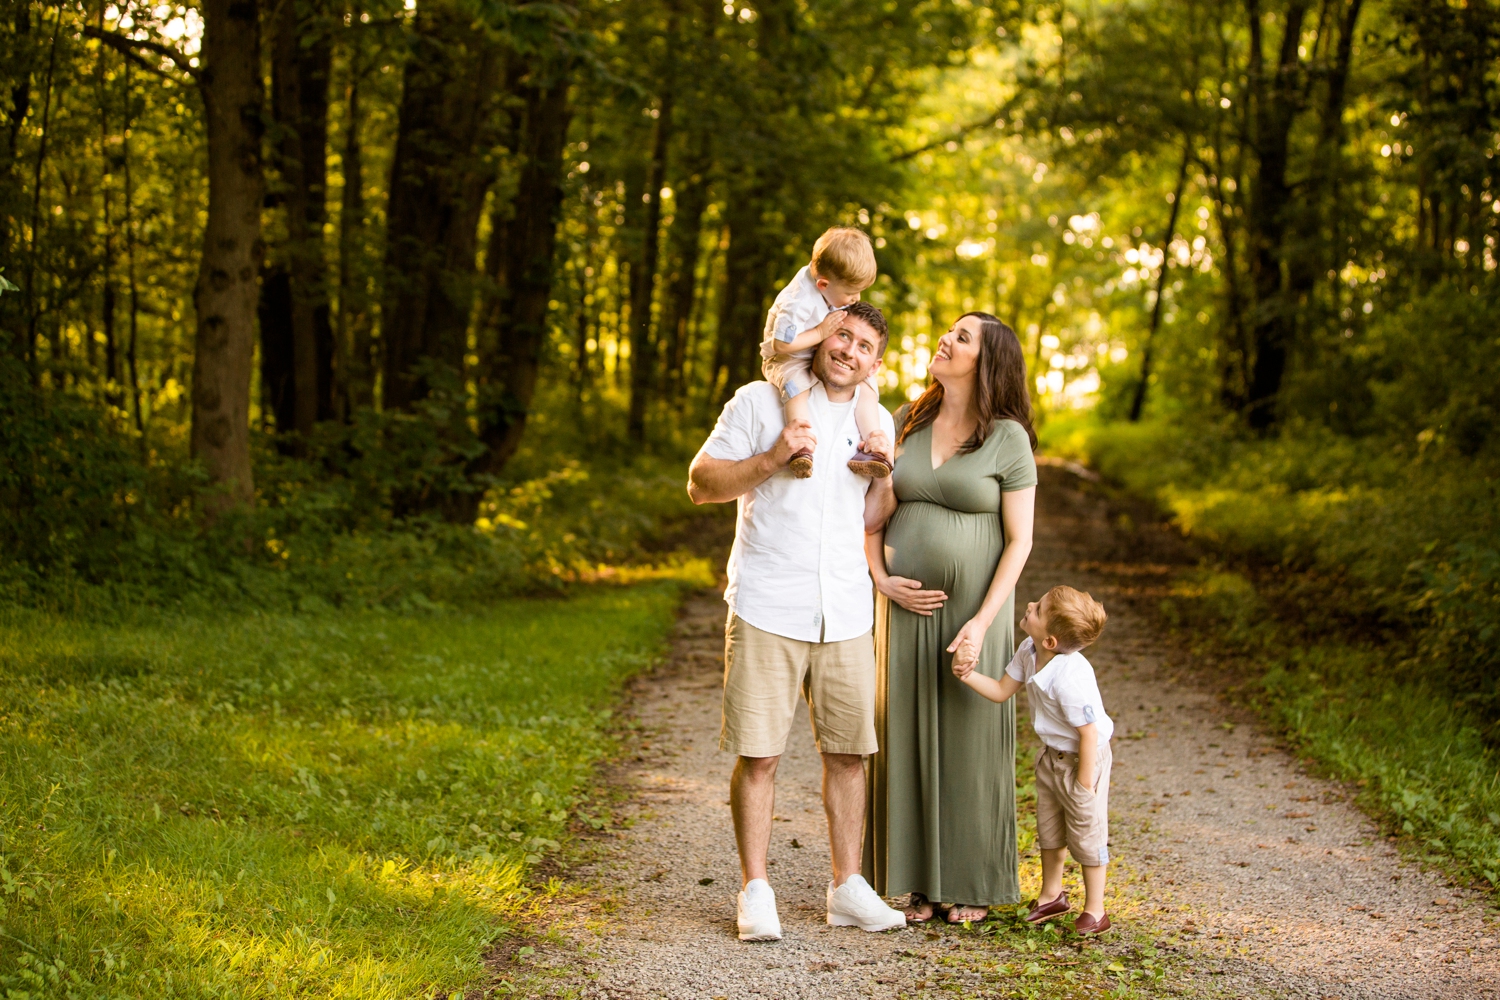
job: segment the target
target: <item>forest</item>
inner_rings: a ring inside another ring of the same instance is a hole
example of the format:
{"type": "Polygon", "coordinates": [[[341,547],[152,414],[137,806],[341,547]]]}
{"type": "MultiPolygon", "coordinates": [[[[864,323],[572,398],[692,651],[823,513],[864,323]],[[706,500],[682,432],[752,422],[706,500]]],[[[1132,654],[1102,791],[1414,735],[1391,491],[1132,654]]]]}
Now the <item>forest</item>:
{"type": "MultiPolygon", "coordinates": [[[[1043,453],[1092,466],[1118,493],[1145,499],[1204,552],[1205,566],[1172,605],[1183,627],[1222,638],[1268,669],[1262,697],[1301,707],[1279,720],[1334,769],[1370,767],[1350,746],[1391,748],[1370,788],[1375,808],[1475,878],[1500,885],[1500,522],[1500,162],[1500,8],[1488,0],[522,0],[6,0],[0,42],[0,564],[7,831],[53,801],[30,775],[28,727],[57,734],[50,766],[120,748],[88,739],[78,691],[157,705],[188,648],[214,658],[213,618],[227,614],[243,644],[212,676],[181,681],[212,705],[268,706],[300,683],[336,714],[375,696],[279,658],[297,649],[333,671],[338,623],[460,620],[537,651],[536,671],[564,654],[527,632],[526,598],[561,597],[651,648],[664,633],[673,591],[717,573],[724,512],[691,507],[683,473],[725,399],[758,373],[765,310],[828,225],[857,225],[874,239],[881,275],[865,297],[886,312],[893,332],[880,379],[890,409],[920,393],[937,337],[964,310],[991,310],[1015,328],[1029,359],[1043,453]],[[1453,729],[1453,753],[1417,746],[1394,706],[1422,704],[1453,729]],[[499,607],[497,626],[462,616],[499,607]]],[[[108,844],[134,802],[70,849],[32,833],[0,832],[4,935],[32,941],[22,959],[0,953],[0,985],[63,997],[33,982],[126,983],[55,871],[108,844]]],[[[477,844],[456,815],[347,839],[348,848],[464,868],[470,900],[519,891],[509,864],[555,843],[584,763],[562,762],[559,773],[477,844]]],[[[468,917],[458,938],[404,971],[293,975],[307,995],[408,996],[474,958],[491,917],[468,917]]],[[[600,652],[596,679],[564,694],[582,757],[603,753],[602,707],[640,656],[600,652]]],[[[484,740],[550,740],[540,701],[484,706],[456,680],[484,740]]],[[[203,996],[238,981],[179,940],[157,956],[203,996]]],[[[196,913],[218,889],[205,882],[171,905],[196,913]]],[[[417,703],[369,710],[417,727],[417,703]]],[[[283,768],[311,796],[312,756],[283,768]]],[[[432,759],[461,752],[430,732],[432,759]]],[[[370,802],[395,792],[368,774],[370,802]]],[[[236,783],[228,763],[202,787],[236,783]]],[[[187,761],[191,744],[155,729],[187,761]]]]}

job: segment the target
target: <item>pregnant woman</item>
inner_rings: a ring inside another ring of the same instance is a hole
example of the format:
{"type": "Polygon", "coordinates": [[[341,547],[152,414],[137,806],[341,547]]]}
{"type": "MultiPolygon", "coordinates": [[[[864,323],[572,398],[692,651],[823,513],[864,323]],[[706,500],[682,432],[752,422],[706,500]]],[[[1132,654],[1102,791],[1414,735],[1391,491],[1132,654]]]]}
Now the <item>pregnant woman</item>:
{"type": "Polygon", "coordinates": [[[973,694],[951,671],[951,655],[977,661],[977,671],[999,679],[1014,652],[1014,589],[1031,549],[1036,476],[1024,354],[1013,330],[989,313],[967,313],[940,340],[925,393],[896,415],[897,455],[892,479],[898,505],[885,530],[867,535],[867,553],[877,590],[877,659],[884,673],[876,698],[880,750],[871,769],[864,867],[882,896],[910,893],[909,921],[926,921],[943,908],[950,923],[983,920],[990,906],[1019,902],[1014,766],[1015,738],[1014,701],[999,706],[973,694]]]}

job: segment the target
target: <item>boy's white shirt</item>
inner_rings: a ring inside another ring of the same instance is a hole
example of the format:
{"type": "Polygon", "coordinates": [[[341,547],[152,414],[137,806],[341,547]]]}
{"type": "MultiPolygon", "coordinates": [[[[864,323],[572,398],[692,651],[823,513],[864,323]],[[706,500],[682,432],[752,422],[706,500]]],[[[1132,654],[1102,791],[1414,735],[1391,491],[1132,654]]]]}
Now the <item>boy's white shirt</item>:
{"type": "Polygon", "coordinates": [[[1081,652],[1055,655],[1039,672],[1034,641],[1028,636],[1020,645],[1006,669],[1007,675],[1026,685],[1034,730],[1043,743],[1056,750],[1073,753],[1079,749],[1078,729],[1089,724],[1095,724],[1099,746],[1105,745],[1113,736],[1113,722],[1105,711],[1093,668],[1081,652]]]}
{"type": "MultiPolygon", "coordinates": [[[[832,311],[818,288],[808,265],[801,268],[797,274],[778,294],[768,313],[760,352],[764,359],[776,358],[775,341],[790,342],[798,335],[817,326],[832,311]]],[[[790,356],[811,359],[814,349],[810,348],[790,356]]]]}

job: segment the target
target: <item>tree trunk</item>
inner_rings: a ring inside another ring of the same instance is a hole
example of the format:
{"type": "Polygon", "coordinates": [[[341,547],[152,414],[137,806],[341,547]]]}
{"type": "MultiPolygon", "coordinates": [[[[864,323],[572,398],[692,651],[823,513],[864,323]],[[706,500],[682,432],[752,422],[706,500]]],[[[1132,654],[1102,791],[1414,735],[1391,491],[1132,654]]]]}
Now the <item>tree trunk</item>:
{"type": "Polygon", "coordinates": [[[326,200],[328,117],[328,84],[332,58],[328,18],[313,0],[281,0],[272,48],[273,114],[279,132],[275,161],[283,188],[288,236],[285,257],[291,292],[290,319],[293,350],[293,423],[279,429],[293,429],[305,437],[312,432],[315,422],[332,418],[333,346],[322,232],[327,218],[326,200]]]}
{"type": "MultiPolygon", "coordinates": [[[[102,178],[100,186],[102,223],[102,267],[101,324],[104,341],[104,373],[107,387],[105,397],[110,406],[121,407],[124,401],[119,389],[120,379],[118,341],[116,328],[117,308],[117,290],[115,279],[114,223],[111,184],[102,178]]],[[[113,176],[116,158],[110,153],[110,123],[106,55],[109,48],[101,43],[98,54],[96,90],[100,116],[100,156],[106,173],[113,176]]],[[[101,4],[98,14],[98,27],[103,30],[104,5],[101,4]]]]}
{"type": "Polygon", "coordinates": [[[1252,180],[1251,211],[1247,226],[1250,248],[1250,269],[1256,303],[1251,331],[1254,354],[1247,404],[1249,424],[1262,431],[1275,423],[1277,399],[1291,345],[1294,320],[1284,289],[1281,270],[1286,248],[1287,215],[1292,193],[1288,178],[1290,132],[1297,112],[1295,78],[1298,67],[1298,43],[1307,0],[1292,0],[1287,9],[1278,62],[1268,88],[1263,59],[1260,0],[1247,0],[1251,33],[1249,76],[1255,104],[1257,170],[1252,180]]]}
{"type": "MultiPolygon", "coordinates": [[[[353,272],[365,221],[362,150],[359,131],[361,122],[359,76],[353,75],[348,85],[342,160],[343,186],[340,210],[338,324],[342,361],[338,370],[340,406],[346,418],[357,408],[373,406],[374,397],[374,365],[368,304],[353,272]]],[[[351,75],[356,72],[351,59],[351,75]]]]}
{"type": "Polygon", "coordinates": [[[1283,297],[1289,315],[1288,327],[1295,331],[1295,317],[1305,317],[1315,302],[1313,295],[1319,275],[1340,268],[1342,248],[1332,241],[1325,227],[1325,206],[1332,206],[1333,223],[1342,209],[1337,200],[1339,168],[1344,132],[1342,123],[1352,51],[1353,36],[1364,0],[1348,0],[1339,18],[1339,38],[1331,69],[1328,73],[1319,129],[1306,178],[1300,184],[1298,210],[1295,214],[1294,241],[1286,253],[1286,291],[1283,297]]]}
{"type": "Polygon", "coordinates": [[[260,389],[263,429],[284,433],[296,428],[295,339],[292,323],[292,280],[286,268],[278,265],[263,270],[258,307],[260,338],[260,389]],[[268,415],[271,419],[267,427],[265,419],[268,415]]]}
{"type": "Polygon", "coordinates": [[[470,314],[476,287],[477,230],[485,193],[493,174],[485,132],[500,63],[496,48],[482,32],[476,32],[461,6],[436,1],[419,7],[406,66],[387,210],[386,303],[382,316],[383,364],[383,403],[386,408],[405,409],[429,394],[431,377],[441,371],[456,379],[463,367],[470,314]]]}
{"type": "Polygon", "coordinates": [[[728,219],[729,245],[725,260],[725,279],[719,313],[718,334],[723,349],[722,362],[727,377],[720,396],[726,399],[741,385],[753,379],[759,368],[759,345],[763,328],[765,298],[770,280],[760,212],[766,193],[762,184],[731,197],[728,219]]]}
{"type": "Polygon", "coordinates": [[[569,121],[567,72],[558,66],[550,74],[534,68],[531,79],[519,86],[524,112],[515,149],[522,161],[506,245],[490,266],[502,277],[503,295],[495,297],[486,312],[483,344],[476,379],[479,434],[487,449],[474,463],[473,472],[495,476],[518,449],[534,394],[541,348],[545,340],[548,305],[552,289],[554,249],[562,202],[562,161],[569,121]]]}
{"type": "MultiPolygon", "coordinates": [[[[6,145],[0,157],[0,252],[9,260],[15,259],[11,221],[21,216],[20,196],[23,189],[16,179],[20,133],[30,110],[31,68],[29,64],[12,66],[13,81],[10,93],[9,120],[5,135],[6,145]]],[[[13,8],[14,16],[13,31],[17,51],[22,50],[31,33],[30,3],[16,3],[13,8]]],[[[6,327],[6,304],[13,305],[18,296],[0,297],[0,332],[6,327]]],[[[12,346],[20,357],[24,350],[21,338],[17,336],[12,346]]]]}
{"type": "Polygon", "coordinates": [[[665,341],[667,389],[679,403],[683,395],[688,326],[692,315],[696,292],[696,273],[702,239],[702,220],[708,204],[709,145],[707,131],[699,139],[691,159],[681,172],[674,193],[676,202],[672,224],[667,235],[669,261],[660,327],[665,341]]]}
{"type": "Polygon", "coordinates": [[[1142,346],[1142,358],[1140,378],[1135,388],[1128,420],[1133,423],[1138,422],[1142,414],[1151,375],[1152,353],[1161,318],[1163,294],[1167,284],[1167,276],[1171,261],[1170,248],[1174,234],[1186,181],[1192,146],[1189,137],[1184,137],[1183,157],[1175,187],[1165,233],[1162,244],[1164,256],[1158,280],[1148,333],[1142,346]]]}
{"type": "Polygon", "coordinates": [[[260,215],[264,192],[261,156],[263,89],[260,68],[259,0],[204,0],[201,91],[204,100],[208,153],[209,206],[199,275],[194,294],[197,323],[192,391],[191,451],[207,468],[211,480],[225,491],[208,503],[213,511],[250,502],[254,488],[249,449],[249,399],[253,358],[258,271],[262,252],[260,215]]]}
{"type": "Polygon", "coordinates": [[[664,184],[669,140],[671,131],[672,97],[669,92],[662,100],[656,125],[651,161],[642,198],[645,208],[642,225],[640,255],[632,262],[631,287],[631,390],[627,422],[627,435],[637,445],[644,443],[646,409],[655,388],[656,372],[655,345],[651,336],[652,307],[659,252],[659,236],[661,209],[660,191],[664,184]]]}

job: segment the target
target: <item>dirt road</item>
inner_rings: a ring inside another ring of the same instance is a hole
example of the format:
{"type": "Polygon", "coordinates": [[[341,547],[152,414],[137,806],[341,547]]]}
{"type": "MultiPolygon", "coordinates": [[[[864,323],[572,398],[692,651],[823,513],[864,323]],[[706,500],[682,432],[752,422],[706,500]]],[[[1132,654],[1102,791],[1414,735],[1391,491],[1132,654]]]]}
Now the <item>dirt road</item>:
{"type": "MultiPolygon", "coordinates": [[[[1037,545],[1018,593],[1024,601],[1063,581],[1094,593],[1112,613],[1104,638],[1089,652],[1116,724],[1110,909],[1121,930],[1089,951],[1105,956],[1148,942],[1161,949],[1171,974],[1133,987],[1145,995],[1379,998],[1500,997],[1500,947],[1484,901],[1401,859],[1337,783],[1317,779],[1184,667],[1186,656],[1153,632],[1153,610],[1174,568],[1130,537],[1112,529],[1106,505],[1061,469],[1045,468],[1039,497],[1037,545]]],[[[956,929],[916,929],[872,935],[823,923],[829,852],[819,794],[819,770],[805,718],[799,722],[779,775],[771,877],[779,898],[786,940],[772,945],[744,945],[735,940],[734,897],[739,885],[727,796],[731,758],[717,751],[724,606],[710,594],[687,603],[668,664],[638,682],[631,703],[645,735],[635,760],[620,775],[639,810],[634,826],[599,840],[591,863],[569,874],[587,904],[538,955],[555,995],[607,998],[884,997],[932,995],[1011,996],[1026,990],[993,935],[956,929]]],[[[1022,890],[1035,891],[1039,876],[1034,849],[1022,855],[1022,890]]],[[[1073,965],[1084,952],[1061,947],[1031,957],[1073,965]]]]}

